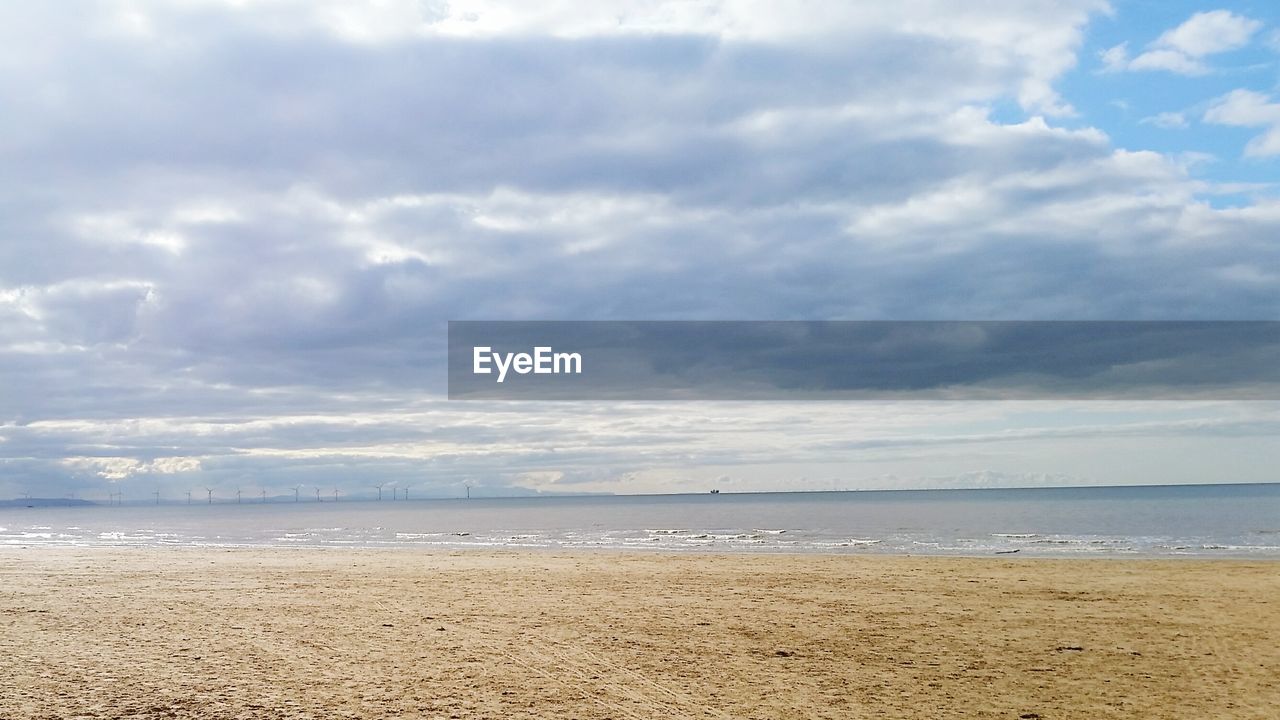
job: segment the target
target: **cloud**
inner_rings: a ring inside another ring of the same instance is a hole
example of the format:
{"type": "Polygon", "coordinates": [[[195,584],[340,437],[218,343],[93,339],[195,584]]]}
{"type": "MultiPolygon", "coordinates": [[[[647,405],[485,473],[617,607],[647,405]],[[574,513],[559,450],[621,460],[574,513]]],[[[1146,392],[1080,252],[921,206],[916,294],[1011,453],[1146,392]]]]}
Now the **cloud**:
{"type": "Polygon", "coordinates": [[[1280,103],[1272,101],[1271,96],[1245,89],[1237,89],[1215,100],[1203,116],[1205,122],[1233,126],[1266,128],[1264,133],[1250,140],[1245,149],[1245,155],[1249,157],[1268,157],[1280,155],[1280,103]]]}
{"type": "Polygon", "coordinates": [[[1125,42],[1102,51],[1100,57],[1105,71],[1146,71],[1161,70],[1184,75],[1203,75],[1211,70],[1204,60],[1212,55],[1239,49],[1247,45],[1263,24],[1259,21],[1224,10],[1196,12],[1179,26],[1167,31],[1148,45],[1145,51],[1131,58],[1125,42]]]}
{"type": "Polygon", "coordinates": [[[139,475],[188,473],[200,470],[201,463],[199,458],[181,457],[163,457],[148,461],[141,461],[135,458],[123,457],[70,457],[61,459],[60,464],[76,472],[90,472],[98,477],[113,481],[118,481],[139,475]]]}
{"type": "Polygon", "coordinates": [[[1164,129],[1184,129],[1188,127],[1188,122],[1184,114],[1180,112],[1162,112],[1155,115],[1142,118],[1139,124],[1149,124],[1164,129]]]}
{"type": "Polygon", "coordinates": [[[848,322],[550,322],[523,323],[491,322],[450,322],[450,398],[470,399],[764,399],[775,400],[945,397],[949,399],[1121,397],[1174,398],[1233,397],[1244,399],[1279,398],[1280,378],[1274,363],[1280,351],[1280,323],[848,322]],[[521,376],[511,373],[503,381],[471,373],[473,347],[490,347],[496,356],[527,351],[540,345],[576,353],[585,374],[521,376]]]}
{"type": "MultiPolygon", "coordinates": [[[[1057,83],[1074,66],[1089,20],[1107,8],[1098,1],[810,3],[802,13],[769,3],[208,2],[13,3],[0,6],[0,92],[15,102],[0,118],[0,163],[26,171],[0,180],[0,489],[104,495],[108,479],[174,491],[200,483],[363,488],[369,478],[453,489],[464,476],[504,488],[529,472],[599,477],[625,491],[627,478],[655,467],[806,457],[810,434],[832,441],[916,417],[911,409],[848,415],[763,411],[743,427],[731,413],[676,407],[462,407],[442,402],[445,322],[450,319],[1169,319],[1274,317],[1280,207],[1273,199],[1222,210],[1202,199],[1216,187],[1189,176],[1182,160],[1141,149],[1122,150],[1085,121],[1056,124],[1071,108],[1057,83]],[[198,458],[200,468],[161,473],[163,458],[198,458]]],[[[902,434],[957,433],[962,426],[1033,421],[969,409],[953,418],[944,407],[902,434]]],[[[1166,47],[1194,57],[1206,44],[1178,38],[1166,47]]]]}
{"type": "Polygon", "coordinates": [[[1196,13],[1179,26],[1164,33],[1153,43],[1157,47],[1168,48],[1196,58],[1240,48],[1247,44],[1255,32],[1262,26],[1261,22],[1223,10],[1196,13]]]}
{"type": "Polygon", "coordinates": [[[1130,61],[1128,54],[1128,46],[1127,42],[1123,42],[1099,52],[1098,55],[1103,64],[1104,71],[1111,72],[1117,72],[1127,69],[1130,61]]]}
{"type": "Polygon", "coordinates": [[[1199,75],[1208,72],[1208,68],[1198,59],[1176,50],[1164,49],[1153,49],[1139,55],[1127,63],[1128,70],[1162,70],[1184,75],[1199,75]]]}

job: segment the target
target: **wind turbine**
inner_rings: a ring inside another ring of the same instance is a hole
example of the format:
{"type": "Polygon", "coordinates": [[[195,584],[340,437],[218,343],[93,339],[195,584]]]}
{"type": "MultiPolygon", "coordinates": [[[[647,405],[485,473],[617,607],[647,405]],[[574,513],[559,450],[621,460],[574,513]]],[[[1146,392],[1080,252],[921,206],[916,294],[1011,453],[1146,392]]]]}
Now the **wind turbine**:
{"type": "Polygon", "coordinates": [[[238,486],[236,490],[237,504],[241,504],[241,490],[238,486]]]}
{"type": "Polygon", "coordinates": [[[322,502],[320,495],[321,491],[320,488],[316,487],[315,489],[316,499],[317,502],[322,502]]]}
{"type": "Polygon", "coordinates": [[[160,502],[159,496],[160,494],[158,490],[153,492],[153,494],[155,498],[155,503],[157,506],[161,503],[160,502]]]}
{"type": "Polygon", "coordinates": [[[192,491],[187,489],[186,494],[187,499],[187,503],[189,506],[192,502],[192,491]]]}
{"type": "Polygon", "coordinates": [[[262,488],[261,492],[261,496],[262,502],[264,505],[267,501],[267,492],[266,488],[262,488]]]}
{"type": "Polygon", "coordinates": [[[209,504],[211,505],[212,501],[212,488],[210,487],[206,487],[208,503],[209,504]]]}
{"type": "Polygon", "coordinates": [[[371,486],[376,488],[378,492],[378,500],[381,501],[382,499],[382,489],[385,483],[380,484],[375,484],[371,486]]]}
{"type": "Polygon", "coordinates": [[[299,500],[299,491],[302,486],[303,485],[297,485],[293,488],[295,492],[295,503],[300,501],[299,500]]]}

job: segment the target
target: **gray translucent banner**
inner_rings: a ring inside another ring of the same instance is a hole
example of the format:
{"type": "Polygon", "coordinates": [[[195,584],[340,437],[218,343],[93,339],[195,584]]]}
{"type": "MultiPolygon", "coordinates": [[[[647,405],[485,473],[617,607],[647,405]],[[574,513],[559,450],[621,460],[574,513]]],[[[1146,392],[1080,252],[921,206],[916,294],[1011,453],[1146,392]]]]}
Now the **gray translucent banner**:
{"type": "Polygon", "coordinates": [[[1280,399],[1280,321],[1103,322],[971,321],[454,321],[449,323],[448,397],[461,400],[629,400],[1084,399],[1280,399]]]}

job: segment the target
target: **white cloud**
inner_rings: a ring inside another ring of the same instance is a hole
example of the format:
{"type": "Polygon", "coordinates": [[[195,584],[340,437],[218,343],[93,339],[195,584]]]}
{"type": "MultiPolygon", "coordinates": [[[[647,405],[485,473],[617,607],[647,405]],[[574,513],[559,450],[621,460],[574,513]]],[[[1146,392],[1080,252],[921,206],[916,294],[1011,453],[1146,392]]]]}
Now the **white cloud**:
{"type": "Polygon", "coordinates": [[[1113,72],[1122,70],[1141,71],[1161,70],[1184,75],[1201,75],[1211,70],[1204,60],[1209,56],[1241,48],[1247,45],[1253,36],[1262,26],[1262,22],[1224,10],[1197,12],[1177,27],[1167,31],[1148,45],[1145,51],[1132,58],[1128,54],[1127,45],[1123,43],[1099,53],[1105,70],[1113,72]]]}
{"type": "Polygon", "coordinates": [[[1204,122],[1234,126],[1267,128],[1262,134],[1250,140],[1245,149],[1245,155],[1251,157],[1268,157],[1280,155],[1280,102],[1274,102],[1270,96],[1246,89],[1237,89],[1215,100],[1204,114],[1204,122]]]}
{"type": "Polygon", "coordinates": [[[1163,112],[1152,116],[1146,117],[1140,120],[1140,124],[1147,124],[1166,129],[1182,129],[1188,127],[1188,122],[1184,114],[1180,112],[1163,112]]]}
{"type": "Polygon", "coordinates": [[[1273,102],[1268,95],[1245,89],[1238,89],[1217,99],[1205,113],[1205,120],[1209,122],[1250,127],[1274,124],[1280,122],[1280,103],[1273,102]]]}
{"type": "Polygon", "coordinates": [[[118,481],[139,475],[190,473],[201,470],[201,459],[192,457],[162,457],[149,461],[145,461],[128,457],[79,457],[67,457],[61,461],[62,465],[77,471],[90,472],[98,477],[112,481],[118,481]]]}
{"type": "Polygon", "coordinates": [[[1121,43],[1099,52],[1099,57],[1103,64],[1104,71],[1111,72],[1118,72],[1126,69],[1129,62],[1127,43],[1121,43]]]}
{"type": "Polygon", "coordinates": [[[1166,32],[1154,42],[1154,46],[1169,48],[1195,58],[1240,48],[1247,44],[1254,33],[1262,26],[1261,22],[1223,10],[1196,13],[1179,26],[1166,32]]]}
{"type": "Polygon", "coordinates": [[[1207,68],[1199,58],[1194,58],[1176,50],[1164,49],[1154,49],[1143,53],[1131,60],[1127,66],[1129,70],[1162,70],[1185,75],[1197,75],[1207,73],[1207,68]]]}

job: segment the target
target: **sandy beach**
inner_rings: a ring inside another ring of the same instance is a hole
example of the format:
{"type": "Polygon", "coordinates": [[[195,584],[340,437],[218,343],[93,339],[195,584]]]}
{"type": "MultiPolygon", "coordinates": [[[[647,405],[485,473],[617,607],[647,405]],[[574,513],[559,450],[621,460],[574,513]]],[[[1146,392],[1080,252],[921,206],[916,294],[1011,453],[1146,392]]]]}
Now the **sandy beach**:
{"type": "Polygon", "coordinates": [[[0,550],[0,717],[7,718],[679,718],[1274,718],[1280,700],[1280,565],[1272,562],[579,553],[531,553],[260,549],[13,549],[0,550]]]}

